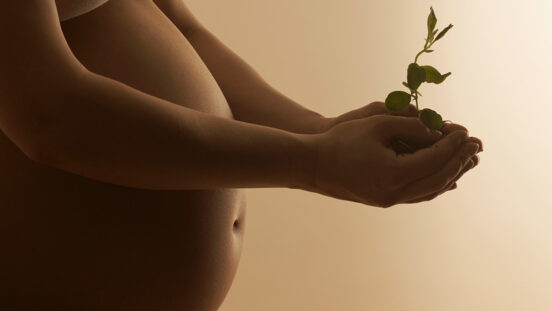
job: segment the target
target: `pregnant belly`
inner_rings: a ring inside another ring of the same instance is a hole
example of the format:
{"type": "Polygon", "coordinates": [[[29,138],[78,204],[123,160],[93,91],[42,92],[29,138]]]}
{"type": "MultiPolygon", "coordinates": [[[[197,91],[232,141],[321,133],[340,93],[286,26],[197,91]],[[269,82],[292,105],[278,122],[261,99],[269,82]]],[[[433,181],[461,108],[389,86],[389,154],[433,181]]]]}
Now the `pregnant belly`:
{"type": "MultiPolygon", "coordinates": [[[[0,309],[21,310],[50,308],[60,310],[217,310],[229,289],[238,265],[242,245],[245,210],[245,197],[242,190],[228,189],[193,191],[166,191],[138,189],[99,182],[30,161],[0,131],[0,244],[2,248],[0,259],[0,309]]],[[[75,55],[89,70],[120,81],[145,92],[184,106],[232,119],[228,105],[216,82],[189,43],[151,1],[121,1],[109,2],[93,11],[62,23],[63,31],[75,55]]]]}

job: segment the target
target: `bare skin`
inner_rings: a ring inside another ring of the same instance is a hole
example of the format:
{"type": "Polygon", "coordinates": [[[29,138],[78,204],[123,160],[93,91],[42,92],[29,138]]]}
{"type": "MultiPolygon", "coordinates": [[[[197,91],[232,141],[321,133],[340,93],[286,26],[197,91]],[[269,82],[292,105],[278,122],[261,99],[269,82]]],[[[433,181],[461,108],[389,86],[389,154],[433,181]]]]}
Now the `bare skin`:
{"type": "Polygon", "coordinates": [[[0,149],[1,186],[0,191],[0,310],[215,310],[220,306],[233,280],[239,260],[244,230],[246,200],[242,188],[267,187],[297,188],[378,207],[429,200],[455,187],[457,179],[479,161],[475,154],[482,149],[480,139],[467,136],[466,129],[456,124],[446,125],[441,136],[426,131],[410,110],[395,116],[388,115],[379,101],[331,119],[304,108],[270,87],[250,67],[203,27],[180,0],[109,0],[85,1],[51,0],[6,1],[0,11],[0,31],[7,47],[0,50],[0,149]],[[426,147],[410,155],[396,155],[386,144],[394,136],[426,147]]]}

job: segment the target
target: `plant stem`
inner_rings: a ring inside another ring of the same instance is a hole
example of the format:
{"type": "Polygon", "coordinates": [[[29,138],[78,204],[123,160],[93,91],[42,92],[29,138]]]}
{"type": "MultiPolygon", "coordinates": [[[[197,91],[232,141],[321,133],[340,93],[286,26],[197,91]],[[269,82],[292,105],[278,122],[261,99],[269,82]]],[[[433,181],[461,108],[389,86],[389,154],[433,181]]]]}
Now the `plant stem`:
{"type": "Polygon", "coordinates": [[[411,89],[411,96],[415,99],[416,109],[419,115],[418,102],[418,95],[416,91],[412,91],[411,89]]]}
{"type": "MultiPolygon", "coordinates": [[[[432,41],[428,46],[428,41],[424,46],[424,47],[415,57],[414,63],[418,64],[417,63],[417,60],[419,56],[428,50],[435,42],[436,41],[432,41]]],[[[414,96],[416,105],[416,109],[418,113],[418,117],[419,115],[418,102],[418,95],[417,91],[413,91],[412,94],[414,96]]]]}
{"type": "Polygon", "coordinates": [[[417,54],[415,58],[414,63],[417,63],[417,60],[420,55],[427,50],[425,48],[417,54]]]}
{"type": "MultiPolygon", "coordinates": [[[[428,50],[435,42],[435,41],[431,42],[427,47],[425,45],[423,49],[424,50],[422,50],[416,55],[414,63],[417,63],[417,60],[420,55],[428,50]]],[[[427,45],[427,42],[426,43],[427,45]]]]}

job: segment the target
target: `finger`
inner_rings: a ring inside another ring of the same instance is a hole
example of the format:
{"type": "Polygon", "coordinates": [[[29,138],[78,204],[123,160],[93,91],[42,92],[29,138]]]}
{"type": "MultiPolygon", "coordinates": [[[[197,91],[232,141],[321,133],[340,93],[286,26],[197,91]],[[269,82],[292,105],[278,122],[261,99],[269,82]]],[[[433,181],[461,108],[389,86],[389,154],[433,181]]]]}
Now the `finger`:
{"type": "Polygon", "coordinates": [[[390,112],[386,107],[385,103],[381,102],[374,102],[362,108],[368,116],[382,114],[389,114],[394,116],[417,117],[417,110],[415,105],[410,104],[405,108],[399,112],[390,112]]]}
{"type": "Polygon", "coordinates": [[[456,187],[457,181],[468,171],[476,167],[479,162],[479,156],[477,155],[473,155],[470,160],[466,166],[462,171],[453,181],[449,183],[450,187],[450,189],[455,189],[456,187]]]}
{"type": "Polygon", "coordinates": [[[405,203],[416,203],[433,200],[433,199],[447,191],[452,190],[457,188],[457,186],[456,181],[460,178],[461,178],[463,174],[473,167],[473,160],[469,161],[459,174],[444,188],[440,190],[429,195],[422,196],[422,197],[411,200],[406,201],[405,203]]]}
{"type": "Polygon", "coordinates": [[[475,165],[475,164],[472,156],[472,158],[466,165],[458,175],[442,189],[431,194],[418,198],[404,202],[405,203],[416,203],[433,200],[434,199],[440,195],[450,190],[453,190],[457,188],[457,184],[456,181],[460,179],[468,170],[472,169],[475,165]]]}
{"type": "Polygon", "coordinates": [[[477,152],[478,145],[471,142],[463,144],[458,152],[455,153],[445,165],[445,166],[434,174],[425,178],[412,182],[405,187],[400,192],[401,202],[403,202],[415,199],[424,195],[429,195],[438,191],[446,187],[450,182],[454,180],[471,159],[473,155],[477,152]]]}
{"type": "Polygon", "coordinates": [[[474,167],[478,165],[480,161],[480,159],[478,155],[477,154],[472,157],[472,161],[474,162],[474,167]]]}
{"type": "Polygon", "coordinates": [[[381,102],[373,102],[357,109],[350,111],[340,115],[340,116],[336,117],[335,124],[339,123],[359,119],[366,118],[371,116],[380,114],[383,115],[388,113],[385,103],[381,102]]]}
{"type": "Polygon", "coordinates": [[[464,126],[450,122],[445,122],[442,127],[441,130],[445,135],[452,133],[453,131],[462,130],[468,132],[467,128],[464,127],[464,126]]]}
{"type": "MultiPolygon", "coordinates": [[[[445,122],[440,130],[443,132],[444,136],[445,136],[453,132],[458,130],[462,130],[468,132],[468,131],[464,126],[450,122],[445,122]]],[[[479,144],[480,147],[478,151],[479,152],[483,151],[483,144],[481,140],[479,138],[475,137],[468,137],[468,140],[479,144]]]]}
{"type": "Polygon", "coordinates": [[[431,131],[417,118],[401,116],[387,116],[385,120],[376,125],[376,130],[378,135],[384,143],[388,144],[392,141],[399,139],[403,141],[412,142],[422,144],[434,144],[442,135],[442,133],[435,131],[431,131]]]}
{"type": "Polygon", "coordinates": [[[467,138],[467,141],[473,142],[478,144],[479,146],[479,148],[477,152],[479,152],[483,151],[483,144],[481,140],[480,139],[476,137],[471,137],[471,136],[467,138]]]}
{"type": "Polygon", "coordinates": [[[466,172],[470,170],[474,167],[474,163],[471,159],[468,163],[461,172],[461,173],[456,176],[454,180],[449,183],[444,189],[436,193],[433,197],[429,198],[429,200],[432,200],[438,196],[454,188],[455,190],[457,187],[457,180],[459,180],[466,172]]]}
{"type": "Polygon", "coordinates": [[[436,143],[429,147],[420,149],[411,154],[401,154],[398,158],[398,168],[401,175],[399,179],[404,181],[406,184],[425,177],[433,175],[435,173],[445,165],[453,156],[464,142],[466,135],[466,131],[456,131],[451,134],[443,138],[436,143]]]}
{"type": "Polygon", "coordinates": [[[364,108],[367,116],[377,115],[380,114],[384,114],[389,113],[388,109],[386,108],[385,103],[381,102],[373,102],[368,105],[367,104],[364,108]]]}
{"type": "MultiPolygon", "coordinates": [[[[395,113],[389,113],[392,115],[410,117],[417,117],[418,115],[418,113],[415,105],[411,104],[408,105],[408,106],[399,112],[395,113]]],[[[388,109],[384,107],[386,110],[388,109]]]]}
{"type": "MultiPolygon", "coordinates": [[[[462,178],[464,174],[475,167],[475,163],[473,160],[473,156],[472,159],[470,159],[466,165],[458,175],[448,184],[446,188],[450,189],[451,188],[455,185],[456,185],[458,180],[462,178]]],[[[442,193],[446,191],[448,191],[447,190],[440,192],[442,193]]]]}

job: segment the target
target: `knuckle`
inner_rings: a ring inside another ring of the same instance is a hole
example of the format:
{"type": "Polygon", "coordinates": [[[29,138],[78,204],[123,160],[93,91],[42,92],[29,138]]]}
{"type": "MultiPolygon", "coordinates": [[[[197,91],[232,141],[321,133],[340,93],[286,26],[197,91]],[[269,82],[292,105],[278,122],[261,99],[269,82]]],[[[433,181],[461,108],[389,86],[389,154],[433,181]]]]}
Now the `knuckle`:
{"type": "Polygon", "coordinates": [[[372,103],[367,104],[360,109],[365,112],[368,115],[373,114],[374,110],[375,111],[381,110],[382,107],[376,102],[372,102],[372,103]]]}
{"type": "Polygon", "coordinates": [[[367,116],[379,115],[383,114],[387,112],[387,109],[384,102],[375,101],[367,105],[363,108],[366,115],[367,116]]]}

